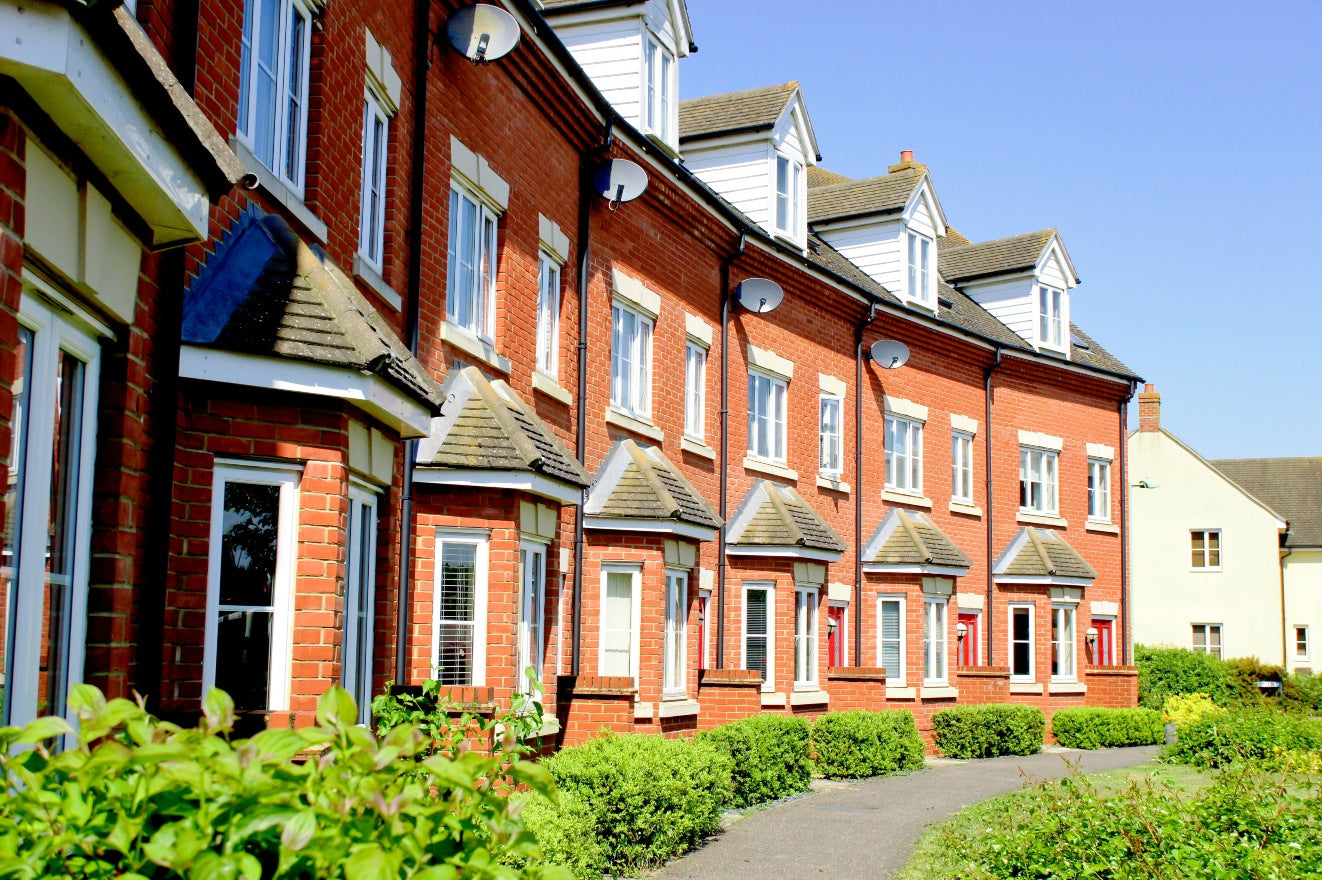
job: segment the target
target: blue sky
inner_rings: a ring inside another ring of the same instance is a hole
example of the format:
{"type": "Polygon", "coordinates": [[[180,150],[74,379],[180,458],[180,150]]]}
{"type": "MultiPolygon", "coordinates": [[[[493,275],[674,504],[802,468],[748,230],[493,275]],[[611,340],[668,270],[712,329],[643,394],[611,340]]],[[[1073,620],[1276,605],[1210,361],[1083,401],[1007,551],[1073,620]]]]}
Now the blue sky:
{"type": "Polygon", "coordinates": [[[1218,2],[892,2],[880,0],[688,0],[699,51],[681,64],[682,98],[796,80],[802,84],[825,167],[857,178],[881,174],[907,148],[928,166],[950,222],[973,241],[1058,226],[1082,280],[1072,299],[1074,320],[1162,392],[1164,425],[1209,458],[1322,455],[1322,203],[1322,1],[1284,0],[1250,4],[1218,2]]]}

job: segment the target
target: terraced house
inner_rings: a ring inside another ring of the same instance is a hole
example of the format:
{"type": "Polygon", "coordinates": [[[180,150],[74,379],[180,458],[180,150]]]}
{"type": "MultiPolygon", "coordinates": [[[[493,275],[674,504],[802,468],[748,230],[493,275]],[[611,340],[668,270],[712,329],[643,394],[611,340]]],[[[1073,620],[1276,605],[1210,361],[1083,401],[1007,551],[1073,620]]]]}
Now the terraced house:
{"type": "Polygon", "coordinates": [[[305,724],[321,691],[341,682],[365,704],[388,686],[435,679],[487,712],[523,691],[543,702],[548,742],[575,742],[602,729],[689,732],[759,711],[815,713],[842,708],[909,708],[926,731],[932,711],[961,702],[1023,701],[1047,708],[1134,703],[1125,561],[1125,414],[1137,377],[1070,320],[1076,270],[1056,229],[970,243],[945,216],[931,172],[907,151],[875,177],[853,179],[825,170],[804,93],[795,83],[680,101],[680,66],[696,46],[684,0],[507,0],[493,9],[447,0],[147,0],[89,8],[45,0],[1,0],[0,13],[18,23],[43,15],[135,48],[105,54],[106,76],[140,103],[151,124],[87,127],[46,107],[48,73],[6,47],[2,73],[19,87],[3,111],[6,310],[4,386],[12,397],[5,602],[6,711],[14,720],[60,707],[62,687],[82,677],[119,694],[136,688],[161,712],[191,713],[209,686],[228,688],[252,724],[305,724]],[[99,191],[112,227],[146,242],[107,261],[96,230],[67,258],[58,234],[99,191]],[[94,164],[107,145],[132,156],[170,148],[180,169],[155,175],[158,195],[94,164]],[[84,333],[65,347],[33,341],[44,316],[69,313],[84,333]],[[119,272],[109,307],[88,274],[106,264],[119,272]],[[146,100],[131,77],[148,75],[170,102],[146,100]],[[46,191],[69,193],[68,219],[55,213],[46,191]],[[62,452],[75,426],[87,438],[74,458],[62,452]],[[76,395],[61,370],[85,364],[76,395]],[[77,505],[48,489],[77,484],[77,505]],[[82,405],[73,428],[52,416],[82,405]],[[46,530],[49,553],[25,555],[46,530]],[[153,221],[176,231],[146,240],[153,221]]]}

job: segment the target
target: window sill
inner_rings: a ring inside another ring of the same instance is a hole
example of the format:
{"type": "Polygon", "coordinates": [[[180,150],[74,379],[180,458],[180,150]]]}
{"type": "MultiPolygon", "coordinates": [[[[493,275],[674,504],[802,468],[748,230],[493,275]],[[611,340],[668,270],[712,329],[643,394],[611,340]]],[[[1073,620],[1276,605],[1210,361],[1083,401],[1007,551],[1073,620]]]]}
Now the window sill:
{"type": "Polygon", "coordinates": [[[558,384],[556,380],[539,370],[535,370],[532,375],[532,386],[535,390],[568,406],[573,405],[573,397],[571,393],[558,384]]]}
{"type": "Polygon", "coordinates": [[[716,460],[716,452],[702,441],[685,436],[681,441],[681,447],[683,451],[712,461],[716,460]]]}
{"type": "Polygon", "coordinates": [[[1090,520],[1085,523],[1085,527],[1088,531],[1112,534],[1119,534],[1120,530],[1119,526],[1112,523],[1090,520]]]}
{"type": "Polygon", "coordinates": [[[668,697],[659,704],[658,718],[690,717],[700,714],[700,705],[698,701],[684,697],[668,697]]]}
{"type": "Polygon", "coordinates": [[[1044,514],[1031,511],[1026,511],[1021,509],[1018,513],[1017,517],[1017,521],[1021,523],[1043,525],[1064,528],[1068,527],[1068,521],[1058,515],[1044,514]]]}
{"type": "Polygon", "coordinates": [[[885,695],[887,700],[917,700],[917,689],[912,687],[908,687],[901,685],[891,685],[887,684],[885,695]]]}
{"type": "Polygon", "coordinates": [[[251,149],[236,136],[230,136],[229,144],[243,166],[256,177],[260,188],[269,196],[278,202],[321,244],[325,244],[328,237],[328,227],[304,202],[301,196],[283,182],[255,156],[251,149]]]}
{"type": "Polygon", "coordinates": [[[648,129],[644,132],[648,140],[658,147],[672,159],[678,161],[681,157],[677,147],[668,142],[658,133],[654,130],[648,129]]]}
{"type": "Polygon", "coordinates": [[[371,289],[384,301],[397,311],[402,310],[403,302],[402,297],[386,283],[377,270],[372,267],[359,255],[355,255],[353,263],[353,275],[371,289]]]}
{"type": "Polygon", "coordinates": [[[649,721],[652,720],[654,711],[654,704],[650,702],[636,702],[634,708],[634,721],[645,720],[649,721]]]}
{"type": "Polygon", "coordinates": [[[1205,566],[1203,567],[1191,567],[1189,570],[1190,573],[1220,573],[1222,570],[1219,566],[1215,567],[1205,566]]]}
{"type": "Polygon", "coordinates": [[[613,407],[607,407],[604,418],[606,423],[629,431],[640,436],[645,437],[659,444],[664,441],[664,434],[660,429],[648,422],[613,407]]]}
{"type": "Polygon", "coordinates": [[[748,455],[743,460],[743,465],[745,469],[791,481],[798,481],[799,477],[797,472],[785,466],[748,455]]]}
{"type": "Polygon", "coordinates": [[[462,328],[447,321],[441,325],[439,335],[442,341],[468,354],[500,372],[509,375],[511,367],[508,359],[497,353],[491,344],[474,336],[462,328]]]}
{"type": "Polygon", "coordinates": [[[551,736],[560,732],[561,726],[559,720],[554,714],[549,715],[544,715],[542,726],[535,736],[539,738],[551,736]]]}
{"type": "Polygon", "coordinates": [[[790,705],[794,706],[829,705],[829,693],[819,690],[816,685],[809,685],[813,690],[796,691],[790,695],[790,705]]]}
{"type": "Polygon", "coordinates": [[[1042,695],[1044,691],[1042,684],[1035,682],[1015,682],[1011,681],[1009,685],[1009,693],[1013,695],[1042,695]]]}
{"type": "Polygon", "coordinates": [[[847,495],[851,492],[849,483],[843,481],[832,477],[819,475],[816,479],[816,483],[818,487],[831,491],[838,492],[847,495]]]}
{"type": "Polygon", "coordinates": [[[764,708],[786,707],[786,698],[783,693],[771,692],[764,692],[761,694],[760,705],[764,708]]]}
{"type": "Polygon", "coordinates": [[[977,506],[960,502],[952,501],[949,506],[950,513],[961,514],[976,517],[981,517],[983,513],[982,509],[977,506]]]}
{"type": "Polygon", "coordinates": [[[896,504],[900,504],[931,509],[933,508],[933,503],[931,499],[921,496],[904,493],[891,490],[884,490],[882,493],[882,500],[896,504]]]}
{"type": "Polygon", "coordinates": [[[1051,682],[1048,687],[1048,695],[1079,695],[1086,694],[1087,690],[1087,685],[1083,683],[1073,682],[1051,682]]]}
{"type": "Polygon", "coordinates": [[[959,692],[957,688],[947,685],[926,685],[921,688],[920,695],[922,699],[954,699],[958,698],[959,692]]]}

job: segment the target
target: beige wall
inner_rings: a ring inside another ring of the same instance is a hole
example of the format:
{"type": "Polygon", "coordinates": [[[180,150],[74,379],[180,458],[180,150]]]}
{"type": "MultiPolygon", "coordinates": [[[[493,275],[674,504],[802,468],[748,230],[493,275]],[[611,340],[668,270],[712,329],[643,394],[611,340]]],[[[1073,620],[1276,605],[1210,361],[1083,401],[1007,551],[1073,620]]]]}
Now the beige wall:
{"type": "Polygon", "coordinates": [[[1134,641],[1144,644],[1168,644],[1189,648],[1193,623],[1221,624],[1223,657],[1254,656],[1271,663],[1282,663],[1282,619],[1278,552],[1281,521],[1165,431],[1132,433],[1129,440],[1131,581],[1134,641]],[[1222,533],[1222,565],[1219,571],[1191,568],[1190,533],[1194,529],[1220,529],[1222,533]],[[1137,488],[1139,481],[1157,484],[1157,488],[1137,488]]]}
{"type": "Polygon", "coordinates": [[[1288,641],[1288,669],[1310,668],[1313,672],[1322,674],[1322,594],[1322,549],[1312,550],[1296,550],[1284,559],[1284,570],[1286,594],[1286,617],[1288,641]],[[1296,657],[1293,631],[1295,626],[1307,626],[1309,630],[1309,653],[1307,659],[1296,657]]]}

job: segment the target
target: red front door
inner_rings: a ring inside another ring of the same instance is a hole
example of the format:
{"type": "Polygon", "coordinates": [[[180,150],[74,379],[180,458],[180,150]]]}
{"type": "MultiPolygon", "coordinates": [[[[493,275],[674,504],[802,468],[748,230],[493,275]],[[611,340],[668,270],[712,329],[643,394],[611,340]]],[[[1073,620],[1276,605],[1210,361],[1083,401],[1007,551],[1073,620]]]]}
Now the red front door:
{"type": "Polygon", "coordinates": [[[980,642],[979,626],[981,614],[962,612],[958,614],[958,623],[962,624],[967,628],[965,634],[959,643],[959,662],[961,666],[979,666],[978,649],[980,642]]]}
{"type": "Polygon", "coordinates": [[[845,608],[841,606],[828,606],[828,664],[832,667],[842,667],[846,665],[845,650],[845,641],[843,634],[845,608]]]}
{"type": "Polygon", "coordinates": [[[1094,665],[1109,666],[1114,664],[1114,620],[1110,618],[1092,618],[1091,626],[1097,631],[1097,637],[1092,649],[1092,661],[1094,665]]]}

